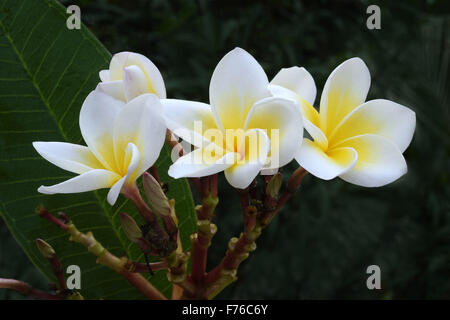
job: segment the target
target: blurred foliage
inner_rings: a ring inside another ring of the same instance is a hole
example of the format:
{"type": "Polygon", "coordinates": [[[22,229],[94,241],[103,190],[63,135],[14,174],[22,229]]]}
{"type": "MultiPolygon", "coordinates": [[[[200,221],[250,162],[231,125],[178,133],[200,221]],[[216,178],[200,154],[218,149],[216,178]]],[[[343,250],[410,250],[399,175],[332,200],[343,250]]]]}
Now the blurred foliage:
{"type": "MultiPolygon", "coordinates": [[[[389,186],[373,189],[354,186],[337,179],[327,182],[308,175],[295,197],[266,230],[258,242],[258,249],[239,269],[239,279],[217,298],[248,299],[355,299],[433,299],[450,298],[450,173],[449,98],[450,39],[449,2],[444,0],[376,1],[381,9],[381,30],[367,30],[366,25],[366,9],[373,1],[275,1],[174,1],[66,0],[63,5],[77,4],[81,7],[82,19],[112,53],[126,50],[144,53],[159,67],[165,79],[169,97],[208,101],[209,80],[216,64],[225,53],[237,46],[247,49],[261,64],[271,79],[281,67],[304,66],[312,73],[320,92],[329,73],[345,59],[355,56],[363,58],[371,71],[372,84],[368,99],[386,98],[408,106],[417,112],[417,128],[412,144],[405,153],[409,169],[408,174],[389,186]],[[366,287],[366,267],[373,264],[380,265],[382,272],[382,290],[369,291],[366,287]]],[[[229,238],[239,234],[242,224],[235,192],[221,176],[220,191],[221,200],[215,219],[219,229],[210,252],[208,264],[212,267],[222,258],[229,238]]],[[[24,256],[10,261],[9,254],[16,254],[17,248],[10,244],[5,250],[3,231],[1,242],[0,274],[6,266],[17,265],[14,276],[26,280],[28,260],[24,256]]],[[[297,165],[293,162],[283,170],[286,177],[297,165]]]]}

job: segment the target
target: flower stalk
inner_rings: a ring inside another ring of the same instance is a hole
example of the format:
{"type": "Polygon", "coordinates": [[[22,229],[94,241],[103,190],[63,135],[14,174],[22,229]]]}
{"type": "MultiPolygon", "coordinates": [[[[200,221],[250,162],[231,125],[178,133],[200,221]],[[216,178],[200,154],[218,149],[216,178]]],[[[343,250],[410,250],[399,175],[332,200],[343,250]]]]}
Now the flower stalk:
{"type": "Polygon", "coordinates": [[[127,266],[129,266],[128,262],[128,258],[124,257],[119,258],[111,253],[96,240],[92,232],[83,233],[78,230],[72,221],[65,223],[51,215],[47,210],[45,210],[46,214],[40,215],[64,230],[70,235],[69,240],[81,244],[86,247],[88,251],[97,257],[96,262],[110,268],[111,269],[120,274],[132,285],[148,298],[154,300],[166,300],[166,297],[161,293],[141,275],[138,273],[130,272],[127,266]]]}

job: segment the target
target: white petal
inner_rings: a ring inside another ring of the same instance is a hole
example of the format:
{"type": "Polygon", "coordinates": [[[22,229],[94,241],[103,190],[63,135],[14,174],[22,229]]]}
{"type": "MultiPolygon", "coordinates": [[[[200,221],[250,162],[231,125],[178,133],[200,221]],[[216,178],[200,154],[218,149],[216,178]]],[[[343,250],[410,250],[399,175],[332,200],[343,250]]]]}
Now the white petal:
{"type": "Polygon", "coordinates": [[[259,101],[252,107],[245,125],[245,129],[249,129],[256,128],[265,130],[270,140],[271,151],[270,154],[271,163],[269,167],[273,169],[284,166],[292,160],[303,139],[303,124],[301,111],[297,104],[291,100],[275,97],[271,97],[259,101]]]}
{"type": "Polygon", "coordinates": [[[138,67],[133,65],[123,69],[123,85],[125,93],[126,100],[129,101],[138,96],[147,93],[151,93],[149,89],[145,73],[138,67]]]}
{"type": "Polygon", "coordinates": [[[316,143],[320,144],[322,149],[328,149],[328,139],[319,127],[320,125],[320,121],[319,114],[315,108],[309,103],[299,95],[293,91],[275,84],[270,84],[269,89],[274,96],[289,99],[295,102],[299,105],[303,118],[303,125],[304,127],[314,140],[316,143]]]}
{"type": "Polygon", "coordinates": [[[140,160],[140,153],[137,147],[133,143],[129,143],[126,148],[125,153],[125,166],[126,174],[112,186],[107,196],[107,200],[110,205],[114,205],[122,189],[126,184],[131,185],[137,178],[136,174],[136,170],[139,164],[140,160]]]}
{"type": "Polygon", "coordinates": [[[294,92],[299,95],[304,99],[313,106],[317,91],[313,77],[311,75],[305,68],[301,67],[294,66],[289,68],[284,68],[280,70],[270,83],[276,85],[286,88],[294,92]]]}
{"type": "Polygon", "coordinates": [[[101,70],[99,73],[99,77],[101,80],[102,81],[107,82],[105,81],[110,81],[110,77],[109,70],[101,70]]]}
{"type": "Polygon", "coordinates": [[[103,165],[98,161],[94,155],[88,148],[84,146],[61,142],[33,142],[33,146],[40,155],[48,161],[57,166],[63,169],[74,173],[81,174],[94,169],[104,169],[103,165]]]}
{"type": "Polygon", "coordinates": [[[255,102],[270,95],[268,88],[268,80],[264,71],[257,61],[248,53],[244,50],[240,48],[236,48],[224,56],[215,68],[211,79],[209,92],[211,105],[212,109],[217,125],[221,129],[230,129],[243,128],[248,113],[255,102]]]}
{"type": "Polygon", "coordinates": [[[339,124],[329,142],[336,145],[341,141],[351,137],[366,134],[376,134],[384,137],[392,141],[397,145],[401,152],[405,151],[412,139],[414,133],[416,120],[415,112],[406,107],[391,101],[382,99],[378,99],[364,103],[355,109],[339,124]]]}
{"type": "Polygon", "coordinates": [[[38,192],[45,194],[68,193],[77,193],[96,190],[98,189],[111,187],[114,183],[120,179],[119,175],[113,172],[106,170],[100,169],[96,169],[84,173],[80,175],[68,180],[58,184],[51,186],[42,186],[38,188],[38,192]]]}
{"type": "Polygon", "coordinates": [[[201,177],[211,175],[222,171],[231,166],[235,163],[238,156],[237,154],[231,152],[227,153],[213,144],[210,144],[204,148],[199,148],[181,157],[170,166],[168,173],[172,178],[191,177],[201,177]]]}
{"type": "Polygon", "coordinates": [[[114,184],[111,188],[107,195],[107,200],[110,205],[113,206],[117,200],[120,193],[124,185],[127,178],[126,176],[124,177],[123,177],[114,184]]]}
{"type": "Polygon", "coordinates": [[[126,101],[124,90],[123,81],[121,80],[115,80],[117,81],[100,82],[97,86],[96,90],[104,93],[114,98],[122,101],[126,101]]]}
{"type": "Polygon", "coordinates": [[[305,138],[302,145],[295,158],[298,163],[306,170],[317,177],[326,180],[330,180],[348,171],[355,165],[358,158],[357,152],[352,148],[346,147],[338,148],[334,150],[325,152],[315,143],[310,140],[305,138]]]}
{"type": "Polygon", "coordinates": [[[406,162],[401,152],[395,144],[386,138],[377,135],[367,134],[351,138],[339,145],[354,148],[358,154],[358,161],[353,169],[340,176],[345,181],[358,185],[368,187],[379,187],[390,183],[396,180],[407,172],[407,167],[406,162]]]}
{"type": "Polygon", "coordinates": [[[137,66],[145,73],[147,81],[148,86],[148,90],[147,92],[156,94],[159,98],[163,99],[166,98],[166,91],[163,79],[161,74],[157,67],[153,63],[153,62],[143,55],[137,53],[129,52],[122,52],[114,55],[110,63],[110,76],[112,80],[122,80],[123,76],[123,69],[130,66],[137,66]]]}
{"type": "Polygon", "coordinates": [[[257,148],[250,146],[250,150],[245,150],[245,158],[241,157],[239,161],[234,165],[225,170],[225,176],[227,180],[234,188],[243,189],[248,187],[265,165],[267,160],[270,149],[270,141],[267,135],[263,130],[257,129],[247,130],[246,135],[256,134],[257,140],[257,148]]]}
{"type": "Polygon", "coordinates": [[[370,73],[364,62],[359,58],[351,58],[338,66],[330,75],[327,80],[323,90],[320,102],[320,127],[324,133],[328,136],[345,116],[365,101],[370,85],[370,73]]]}
{"type": "Polygon", "coordinates": [[[144,171],[148,169],[149,167],[142,171],[142,162],[145,160],[141,158],[141,154],[137,146],[132,143],[128,143],[128,144],[125,150],[125,154],[124,163],[126,172],[125,181],[130,184],[134,182],[140,175],[144,171]]]}
{"type": "Polygon", "coordinates": [[[88,147],[96,157],[108,170],[117,171],[114,157],[113,146],[113,124],[120,110],[125,104],[121,101],[117,100],[106,94],[98,91],[92,91],[87,97],[84,102],[81,109],[79,122],[82,135],[88,147]]]}
{"type": "Polygon", "coordinates": [[[210,141],[206,140],[204,136],[205,131],[217,129],[214,118],[212,114],[211,107],[207,104],[198,102],[174,99],[160,99],[162,106],[163,104],[164,116],[167,127],[175,134],[198,148],[208,144],[210,141]]]}
{"type": "Polygon", "coordinates": [[[141,161],[134,178],[138,177],[155,163],[164,144],[165,139],[166,127],[162,115],[162,106],[157,97],[152,94],[146,94],[137,97],[125,105],[120,111],[114,123],[114,146],[115,158],[118,163],[124,164],[124,151],[130,142],[136,145],[141,157],[141,161]]]}

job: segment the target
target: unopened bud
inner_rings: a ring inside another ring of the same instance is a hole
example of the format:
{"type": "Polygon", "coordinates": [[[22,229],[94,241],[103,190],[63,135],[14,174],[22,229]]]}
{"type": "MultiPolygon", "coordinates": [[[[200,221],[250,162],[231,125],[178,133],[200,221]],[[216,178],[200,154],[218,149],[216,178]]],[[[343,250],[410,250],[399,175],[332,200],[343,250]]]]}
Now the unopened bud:
{"type": "Polygon", "coordinates": [[[43,256],[48,259],[52,258],[55,254],[55,252],[51,245],[46,242],[43,240],[38,238],[37,240],[36,238],[36,243],[37,247],[43,256]]]}
{"type": "Polygon", "coordinates": [[[143,181],[144,191],[147,198],[150,204],[155,212],[161,215],[165,215],[166,216],[171,214],[171,208],[168,200],[162,189],[161,185],[158,182],[151,174],[145,172],[143,176],[143,181]]]}
{"type": "Polygon", "coordinates": [[[140,240],[139,239],[143,237],[143,234],[141,230],[135,221],[132,217],[125,213],[121,213],[120,215],[120,219],[122,226],[122,228],[127,237],[133,242],[136,243],[140,240]]]}
{"type": "Polygon", "coordinates": [[[271,198],[275,198],[278,194],[282,184],[282,175],[279,173],[277,173],[270,179],[266,187],[266,194],[270,196],[271,198]]]}

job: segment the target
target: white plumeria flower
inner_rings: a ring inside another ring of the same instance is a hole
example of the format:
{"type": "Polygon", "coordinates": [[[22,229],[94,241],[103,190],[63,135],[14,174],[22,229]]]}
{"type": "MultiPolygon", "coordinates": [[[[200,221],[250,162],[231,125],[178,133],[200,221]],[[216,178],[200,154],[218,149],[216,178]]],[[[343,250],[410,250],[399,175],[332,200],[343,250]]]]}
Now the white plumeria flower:
{"type": "Polygon", "coordinates": [[[121,52],[114,55],[110,62],[109,70],[101,70],[99,74],[101,81],[97,86],[97,90],[101,91],[117,99],[124,101],[129,101],[142,94],[149,93],[153,93],[161,99],[166,99],[166,91],[163,79],[161,74],[157,67],[145,56],[137,53],[129,52],[121,52]]]}
{"type": "Polygon", "coordinates": [[[186,177],[201,177],[225,171],[225,177],[232,186],[242,189],[247,187],[262,169],[273,169],[283,166],[292,160],[303,138],[302,116],[298,105],[291,100],[272,96],[268,88],[269,83],[265,72],[255,59],[243,49],[236,48],[224,56],[215,68],[210,84],[210,105],[198,102],[170,99],[162,101],[167,127],[177,135],[196,147],[194,151],[178,159],[169,169],[169,175],[175,178],[186,177]],[[251,142],[247,143],[246,139],[255,142],[256,148],[250,146],[251,142]],[[236,134],[236,140],[229,132],[236,134]],[[196,125],[201,121],[201,129],[196,125]]]}
{"type": "MultiPolygon", "coordinates": [[[[407,165],[402,154],[411,142],[415,128],[415,113],[406,107],[388,100],[378,99],[365,102],[370,85],[370,73],[364,62],[359,58],[353,58],[344,62],[333,71],[327,80],[320,101],[320,113],[312,107],[313,100],[310,96],[300,97],[302,93],[297,88],[299,83],[305,83],[307,76],[285,71],[283,76],[274,90],[276,94],[287,97],[296,98],[302,106],[305,128],[311,136],[313,140],[305,138],[295,158],[301,166],[314,175],[322,179],[329,180],[338,176],[346,181],[360,186],[375,187],[386,185],[396,180],[407,172],[407,165]]],[[[311,94],[316,89],[307,91],[311,94]]],[[[306,87],[312,87],[310,82],[306,87]]]]}
{"type": "Polygon", "coordinates": [[[88,96],[81,107],[79,122],[82,135],[88,147],[64,142],[33,142],[34,147],[40,155],[53,164],[63,169],[80,175],[61,183],[51,186],[41,186],[37,191],[46,194],[85,192],[103,188],[111,188],[106,199],[113,206],[120,192],[130,187],[140,175],[154,164],[158,157],[164,143],[166,128],[162,114],[162,107],[157,97],[152,94],[142,95],[126,103],[113,98],[101,92],[93,91],[88,96]]]}

